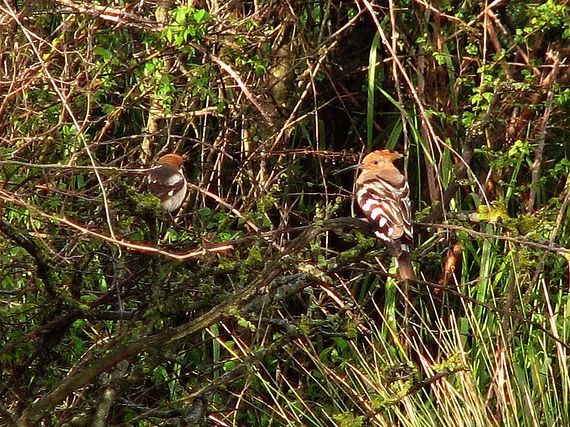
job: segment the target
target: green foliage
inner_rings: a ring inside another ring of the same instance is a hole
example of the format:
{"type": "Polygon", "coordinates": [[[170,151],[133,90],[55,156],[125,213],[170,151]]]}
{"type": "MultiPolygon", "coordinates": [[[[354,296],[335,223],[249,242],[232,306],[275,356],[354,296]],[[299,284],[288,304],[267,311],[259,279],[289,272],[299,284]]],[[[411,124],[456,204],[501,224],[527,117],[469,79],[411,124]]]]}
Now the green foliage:
{"type": "Polygon", "coordinates": [[[553,0],[547,0],[546,2],[535,8],[530,8],[529,13],[530,19],[529,26],[524,28],[523,31],[528,34],[533,32],[554,30],[558,32],[561,30],[563,31],[562,37],[567,38],[570,36],[570,26],[568,23],[568,10],[566,6],[553,0]]]}
{"type": "Polygon", "coordinates": [[[344,413],[338,414],[333,415],[333,419],[338,427],[362,427],[365,421],[364,416],[355,416],[350,413],[344,413]]]}
{"type": "MultiPolygon", "coordinates": [[[[197,9],[192,6],[181,6],[172,10],[171,14],[173,19],[171,24],[163,31],[163,35],[168,42],[180,47],[185,47],[189,42],[203,38],[207,33],[207,24],[211,17],[209,13],[203,9],[197,9]]],[[[192,52],[192,50],[182,49],[185,53],[192,52]]]]}

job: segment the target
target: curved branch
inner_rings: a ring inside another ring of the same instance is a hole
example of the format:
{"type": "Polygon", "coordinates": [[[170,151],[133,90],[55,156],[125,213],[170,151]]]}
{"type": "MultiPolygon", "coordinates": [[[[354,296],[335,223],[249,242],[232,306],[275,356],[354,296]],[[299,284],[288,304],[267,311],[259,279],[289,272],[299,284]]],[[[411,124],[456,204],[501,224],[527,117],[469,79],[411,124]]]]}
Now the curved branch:
{"type": "Polygon", "coordinates": [[[39,242],[35,241],[29,234],[22,231],[13,226],[9,223],[0,218],[0,232],[19,246],[23,248],[28,254],[34,258],[37,268],[37,275],[43,282],[47,292],[51,297],[56,298],[56,290],[59,282],[56,278],[48,256],[47,257],[46,251],[39,242]]]}

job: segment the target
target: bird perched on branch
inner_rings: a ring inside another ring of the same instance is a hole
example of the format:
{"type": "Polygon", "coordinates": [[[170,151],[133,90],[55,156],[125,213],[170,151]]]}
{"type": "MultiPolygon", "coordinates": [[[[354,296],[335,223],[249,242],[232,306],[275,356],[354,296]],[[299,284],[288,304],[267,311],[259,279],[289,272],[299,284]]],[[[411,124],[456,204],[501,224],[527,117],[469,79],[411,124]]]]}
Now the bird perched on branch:
{"type": "Polygon", "coordinates": [[[187,190],[187,184],[182,167],[184,159],[180,156],[175,154],[166,154],[157,161],[157,165],[150,169],[147,176],[147,189],[161,200],[161,206],[163,210],[170,212],[177,210],[182,204],[186,196],[187,190]]]}
{"type": "Polygon", "coordinates": [[[392,162],[403,157],[400,153],[387,150],[380,150],[369,153],[358,167],[362,170],[356,181],[356,200],[361,209],[372,225],[376,236],[385,243],[391,255],[397,258],[398,268],[398,276],[403,280],[408,280],[416,278],[414,272],[409,255],[410,247],[413,242],[413,228],[411,216],[411,206],[409,196],[409,186],[405,177],[392,162]]]}

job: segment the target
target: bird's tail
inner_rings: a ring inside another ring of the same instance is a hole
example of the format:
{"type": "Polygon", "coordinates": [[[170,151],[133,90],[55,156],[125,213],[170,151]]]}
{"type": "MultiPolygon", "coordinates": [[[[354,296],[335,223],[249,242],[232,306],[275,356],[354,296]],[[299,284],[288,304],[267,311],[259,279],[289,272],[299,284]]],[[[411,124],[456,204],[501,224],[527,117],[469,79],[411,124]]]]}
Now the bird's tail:
{"type": "Polygon", "coordinates": [[[410,256],[408,251],[402,251],[397,258],[398,270],[398,276],[400,280],[415,280],[416,277],[414,271],[411,261],[410,256]]]}

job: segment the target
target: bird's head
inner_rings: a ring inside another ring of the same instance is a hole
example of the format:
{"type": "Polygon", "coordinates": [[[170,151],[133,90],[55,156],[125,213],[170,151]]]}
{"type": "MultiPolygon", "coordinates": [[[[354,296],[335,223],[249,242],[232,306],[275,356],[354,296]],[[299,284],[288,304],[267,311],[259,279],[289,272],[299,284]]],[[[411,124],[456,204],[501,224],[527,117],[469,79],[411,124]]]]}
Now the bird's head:
{"type": "Polygon", "coordinates": [[[365,156],[360,166],[362,168],[366,169],[379,167],[392,164],[396,160],[400,159],[404,156],[397,152],[389,150],[378,150],[372,152],[365,156]]]}
{"type": "Polygon", "coordinates": [[[158,165],[168,165],[173,167],[177,169],[180,169],[184,161],[184,157],[174,154],[167,154],[161,157],[160,157],[158,161],[157,162],[158,165]]]}
{"type": "Polygon", "coordinates": [[[391,165],[396,160],[400,159],[404,156],[397,152],[389,150],[377,150],[372,152],[365,156],[361,163],[358,163],[339,170],[335,171],[333,175],[337,175],[338,174],[349,170],[360,169],[372,169],[385,166],[391,165]]]}

